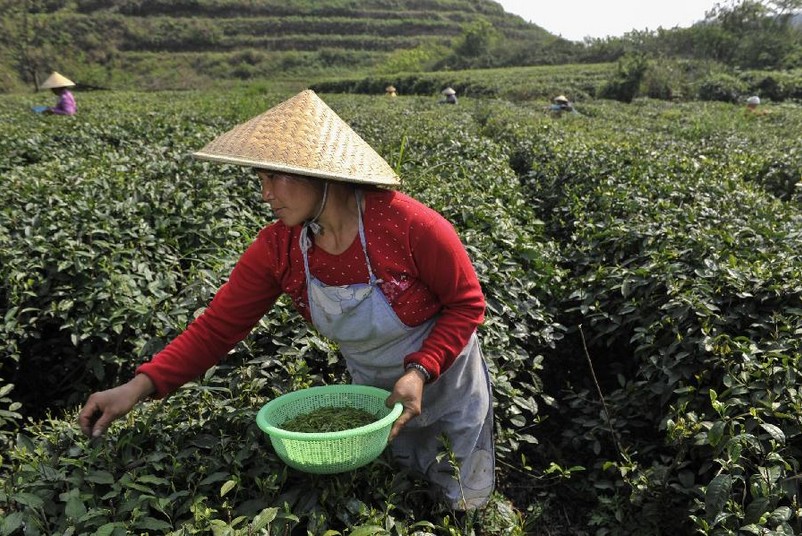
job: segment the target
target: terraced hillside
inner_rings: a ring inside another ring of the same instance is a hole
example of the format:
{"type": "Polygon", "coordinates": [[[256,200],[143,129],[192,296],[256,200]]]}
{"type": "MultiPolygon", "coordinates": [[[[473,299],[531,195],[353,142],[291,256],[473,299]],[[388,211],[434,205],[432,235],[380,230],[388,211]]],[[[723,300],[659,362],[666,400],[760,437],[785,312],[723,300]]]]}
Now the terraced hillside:
{"type": "Polygon", "coordinates": [[[506,63],[534,63],[571,44],[508,12],[492,0],[205,0],[2,0],[4,37],[0,37],[5,79],[16,77],[28,84],[51,69],[69,73],[84,83],[103,86],[132,84],[166,87],[202,85],[213,79],[244,79],[307,76],[312,72],[393,71],[431,67],[447,68],[458,62],[460,55],[493,52],[494,58],[507,54],[506,63]]]}

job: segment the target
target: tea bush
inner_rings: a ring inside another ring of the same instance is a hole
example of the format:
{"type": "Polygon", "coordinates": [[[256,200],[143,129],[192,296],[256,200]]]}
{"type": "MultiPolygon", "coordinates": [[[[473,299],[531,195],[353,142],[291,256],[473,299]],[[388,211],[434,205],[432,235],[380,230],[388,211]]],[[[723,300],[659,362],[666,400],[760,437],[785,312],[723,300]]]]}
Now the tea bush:
{"type": "MultiPolygon", "coordinates": [[[[797,141],[790,134],[799,122],[798,108],[783,118],[788,122],[749,123],[725,107],[715,106],[704,113],[731,114],[728,119],[701,116],[718,128],[687,137],[682,124],[655,129],[654,117],[630,116],[627,127],[602,138],[574,133],[550,151],[537,153],[532,171],[525,179],[534,203],[543,203],[540,214],[553,236],[559,236],[574,288],[563,306],[571,344],[558,349],[569,369],[595,371],[600,381],[572,378],[562,411],[572,425],[562,429],[562,456],[573,450],[583,466],[588,446],[596,456],[589,473],[595,495],[606,499],[624,493],[630,496],[626,509],[617,500],[610,511],[594,520],[595,525],[640,525],[655,534],[668,524],[707,534],[759,533],[763,529],[787,535],[798,531],[796,473],[799,454],[798,394],[800,349],[797,335],[802,330],[799,206],[785,195],[775,196],[771,182],[751,171],[765,167],[765,156],[797,152],[797,141]],[[684,525],[677,525],[677,512],[691,512],[684,525]],[[779,128],[767,137],[767,128],[779,128]]],[[[798,161],[790,173],[802,179],[798,161]]],[[[581,124],[592,135],[599,125],[581,124]]]]}
{"type": "MultiPolygon", "coordinates": [[[[718,102],[677,103],[636,98],[631,104],[590,99],[578,106],[581,115],[554,119],[535,103],[466,98],[457,106],[439,106],[429,97],[376,97],[330,94],[323,98],[401,173],[403,190],[442,212],[456,227],[469,250],[487,298],[487,319],[479,332],[494,384],[499,489],[511,502],[495,501],[481,520],[487,534],[790,534],[799,532],[799,335],[802,331],[799,180],[801,110],[792,104],[770,107],[767,116],[746,116],[739,106],[718,102]]],[[[239,168],[198,163],[187,157],[217,134],[286,97],[254,90],[229,93],[83,94],[74,119],[29,115],[30,95],[0,98],[0,116],[9,127],[0,142],[2,177],[0,226],[0,330],[7,343],[0,358],[0,510],[3,534],[111,534],[144,533],[196,534],[462,534],[466,521],[430,502],[415,478],[397,470],[389,456],[349,474],[319,477],[290,470],[279,461],[253,420],[261,404],[298,387],[349,381],[335,346],[320,337],[283,301],[218,365],[165,400],[143,403],[99,440],[86,440],[76,428],[76,408],[91,391],[118,383],[187,324],[224,280],[240,252],[270,216],[260,205],[256,180],[239,168]]]]}
{"type": "MultiPolygon", "coordinates": [[[[72,420],[42,420],[44,410],[65,410],[81,402],[91,390],[115,384],[181,329],[224,279],[237,256],[268,217],[258,204],[258,183],[240,170],[194,162],[186,157],[220,131],[278,98],[253,95],[251,104],[198,95],[173,96],[161,117],[143,111],[163,96],[131,96],[132,102],[111,119],[101,111],[108,96],[82,100],[82,114],[68,120],[68,135],[53,118],[27,117],[17,137],[25,140],[27,129],[42,135],[42,144],[60,151],[57,162],[48,150],[39,150],[35,164],[23,158],[6,176],[19,198],[7,203],[5,257],[9,284],[5,330],[14,346],[3,359],[30,420],[9,464],[17,478],[9,480],[4,497],[12,524],[42,533],[72,525],[77,531],[160,530],[167,524],[177,530],[201,532],[222,520],[238,529],[245,525],[231,521],[236,515],[255,516],[265,508],[289,514],[314,533],[322,526],[346,527],[376,519],[402,527],[405,519],[456,526],[448,511],[440,521],[431,517],[434,506],[419,498],[407,479],[377,464],[362,475],[382,482],[368,488],[360,475],[334,478],[318,499],[303,495],[309,478],[293,480],[272,497],[257,483],[241,496],[218,494],[216,486],[244,480],[229,458],[258,450],[245,437],[266,443],[251,422],[267,397],[310,385],[348,380],[335,348],[315,335],[283,301],[221,365],[219,376],[210,371],[202,384],[185,388],[189,399],[210,392],[215,408],[196,410],[221,420],[214,426],[241,454],[206,453],[218,460],[183,462],[198,430],[186,437],[172,426],[188,426],[187,400],[178,395],[132,414],[127,423],[110,432],[111,445],[80,444],[72,420]],[[215,473],[221,474],[184,497],[182,479],[205,483],[215,473]],[[89,472],[111,487],[100,492],[82,476],[89,472]],[[125,468],[145,457],[147,463],[128,481],[125,468]],[[243,432],[231,412],[238,406],[251,429],[243,432]],[[40,452],[56,453],[44,470],[37,459],[40,452]],[[53,471],[59,476],[43,481],[34,480],[33,475],[53,471]],[[23,223],[38,217],[26,241],[23,223]],[[378,495],[360,496],[361,489],[375,489],[378,495]],[[392,508],[411,511],[394,519],[392,508]],[[147,429],[129,429],[147,418],[147,429]],[[154,462],[166,454],[171,466],[154,462]],[[120,516],[137,515],[120,526],[120,516]],[[33,383],[46,387],[46,399],[33,383]],[[109,511],[103,504],[121,501],[109,511]]],[[[366,111],[360,103],[332,96],[331,103],[405,175],[405,188],[452,218],[479,263],[491,310],[482,334],[496,385],[501,460],[513,465],[517,443],[536,441],[530,433],[516,431],[533,426],[541,384],[529,355],[541,345],[549,345],[558,328],[548,311],[527,295],[533,285],[526,267],[539,265],[558,273],[541,254],[539,238],[522,232],[519,224],[530,216],[503,151],[474,133],[473,118],[444,115],[445,109],[423,99],[409,103],[411,108],[381,109],[399,128],[378,128],[376,102],[366,111]],[[474,176],[480,171],[505,180],[494,187],[499,198],[487,200],[474,176]],[[442,132],[453,127],[466,134],[462,145],[443,139],[442,132]],[[471,197],[481,211],[466,212],[455,196],[471,197]],[[410,132],[403,131],[413,113],[427,119],[410,132]],[[520,238],[519,251],[507,251],[505,245],[520,238]]],[[[266,460],[252,455],[245,472],[277,475],[288,472],[271,454],[266,460]]]]}

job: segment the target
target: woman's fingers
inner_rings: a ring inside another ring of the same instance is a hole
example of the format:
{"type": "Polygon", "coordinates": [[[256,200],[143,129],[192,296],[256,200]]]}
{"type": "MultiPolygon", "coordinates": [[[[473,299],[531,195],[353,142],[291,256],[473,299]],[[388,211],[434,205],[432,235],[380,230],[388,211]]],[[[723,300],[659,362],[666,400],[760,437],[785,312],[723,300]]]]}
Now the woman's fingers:
{"type": "Polygon", "coordinates": [[[95,399],[93,394],[88,400],[85,406],[84,406],[79,414],[79,425],[83,434],[88,437],[93,437],[93,432],[94,424],[98,417],[98,413],[102,413],[102,412],[95,399]]]}
{"type": "Polygon", "coordinates": [[[114,419],[120,416],[120,414],[115,414],[108,410],[100,414],[100,415],[93,424],[91,437],[95,438],[100,436],[104,434],[114,419]]]}
{"type": "Polygon", "coordinates": [[[410,369],[395,383],[393,391],[387,399],[385,404],[389,407],[393,407],[399,401],[404,407],[403,411],[393,425],[388,440],[394,439],[403,427],[412,419],[420,415],[422,408],[422,404],[423,388],[425,381],[419,373],[413,369],[410,369]]]}
{"type": "Polygon", "coordinates": [[[139,374],[128,382],[114,388],[92,394],[79,415],[79,424],[82,431],[86,436],[91,438],[98,437],[104,433],[115,419],[126,414],[141,400],[155,391],[154,383],[144,374],[139,374]]]}
{"type": "Polygon", "coordinates": [[[123,409],[126,403],[119,403],[117,392],[118,388],[92,394],[88,399],[86,404],[79,414],[79,424],[82,431],[87,437],[93,438],[101,436],[115,419],[128,411],[116,407],[122,405],[123,409]]]}
{"type": "Polygon", "coordinates": [[[405,408],[402,413],[394,423],[387,441],[392,441],[406,424],[408,422],[413,418],[420,414],[420,411],[416,412],[412,410],[405,408]]]}

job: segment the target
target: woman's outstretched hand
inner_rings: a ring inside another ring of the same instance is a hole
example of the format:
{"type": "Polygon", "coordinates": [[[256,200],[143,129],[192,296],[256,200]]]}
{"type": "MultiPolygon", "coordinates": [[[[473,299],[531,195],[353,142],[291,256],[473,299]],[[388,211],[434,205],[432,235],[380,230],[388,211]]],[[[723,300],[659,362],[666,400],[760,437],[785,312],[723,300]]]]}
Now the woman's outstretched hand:
{"type": "Polygon", "coordinates": [[[410,367],[405,373],[395,384],[392,393],[386,400],[385,404],[392,409],[397,401],[403,404],[403,411],[393,425],[388,440],[389,441],[395,438],[402,428],[412,419],[420,415],[422,407],[423,388],[426,381],[422,373],[410,367]]]}
{"type": "Polygon", "coordinates": [[[140,401],[155,391],[155,387],[151,380],[144,374],[139,374],[128,382],[107,390],[94,393],[90,396],[79,414],[79,424],[82,431],[87,437],[94,438],[103,435],[113,420],[125,415],[140,401]]]}

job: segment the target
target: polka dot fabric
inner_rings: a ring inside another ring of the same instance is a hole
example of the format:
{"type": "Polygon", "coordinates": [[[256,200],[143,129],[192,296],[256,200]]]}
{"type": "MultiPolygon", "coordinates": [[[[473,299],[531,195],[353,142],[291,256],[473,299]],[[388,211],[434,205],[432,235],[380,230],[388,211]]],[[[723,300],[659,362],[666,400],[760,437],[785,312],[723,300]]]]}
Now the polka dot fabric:
{"type": "MultiPolygon", "coordinates": [[[[399,191],[364,190],[365,206],[363,217],[368,253],[374,273],[381,280],[380,287],[400,320],[407,325],[415,326],[437,315],[438,320],[422,348],[405,360],[421,363],[436,377],[449,367],[483,319],[485,302],[477,277],[463,246],[451,224],[435,211],[399,191]]],[[[306,319],[310,321],[303,260],[298,244],[301,227],[289,228],[279,221],[265,227],[238,262],[228,282],[222,286],[204,313],[150,362],[137,369],[153,379],[161,396],[197,376],[213,365],[246,335],[282,294],[289,295],[295,306],[306,319]]],[[[332,255],[314,246],[310,251],[309,260],[311,273],[327,285],[345,285],[368,282],[369,276],[358,236],[348,249],[339,255],[332,255]]]]}

